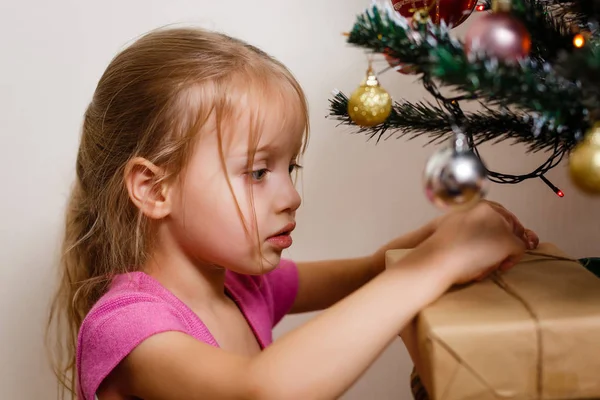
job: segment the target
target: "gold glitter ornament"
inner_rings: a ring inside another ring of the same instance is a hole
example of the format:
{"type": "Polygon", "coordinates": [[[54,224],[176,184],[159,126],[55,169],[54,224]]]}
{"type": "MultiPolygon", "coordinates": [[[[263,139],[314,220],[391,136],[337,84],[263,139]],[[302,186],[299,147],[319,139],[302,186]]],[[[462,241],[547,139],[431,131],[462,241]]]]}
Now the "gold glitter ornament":
{"type": "Polygon", "coordinates": [[[600,122],[596,122],[582,141],[573,149],[569,157],[569,170],[571,179],[576,186],[585,193],[593,195],[600,195],[600,122]]]}
{"type": "Polygon", "coordinates": [[[390,114],[392,109],[392,101],[391,97],[387,91],[381,87],[377,78],[370,65],[369,67],[366,78],[350,97],[348,104],[348,113],[353,122],[360,126],[369,127],[381,124],[386,121],[390,114]]]}

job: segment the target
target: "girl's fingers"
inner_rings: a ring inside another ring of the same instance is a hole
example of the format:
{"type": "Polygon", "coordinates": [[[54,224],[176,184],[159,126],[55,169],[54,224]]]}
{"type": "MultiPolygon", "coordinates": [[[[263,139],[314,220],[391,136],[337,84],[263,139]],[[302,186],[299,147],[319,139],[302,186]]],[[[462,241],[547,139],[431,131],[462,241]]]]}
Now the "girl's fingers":
{"type": "Polygon", "coordinates": [[[539,239],[538,235],[534,232],[528,229],[525,229],[525,236],[527,240],[529,250],[530,249],[534,249],[538,247],[539,243],[539,239]]]}

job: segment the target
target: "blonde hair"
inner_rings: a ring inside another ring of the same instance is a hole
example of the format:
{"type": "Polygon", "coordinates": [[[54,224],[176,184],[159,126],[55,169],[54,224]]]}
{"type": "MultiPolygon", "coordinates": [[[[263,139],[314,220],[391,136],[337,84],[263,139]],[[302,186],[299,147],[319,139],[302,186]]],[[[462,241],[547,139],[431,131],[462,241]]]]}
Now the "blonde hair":
{"type": "MultiPolygon", "coordinates": [[[[75,359],[77,338],[82,321],[95,303],[105,292],[113,276],[138,269],[144,262],[152,246],[152,227],[130,200],[124,181],[125,165],[135,157],[142,157],[164,168],[166,174],[159,181],[175,178],[184,168],[192,150],[193,140],[210,115],[216,115],[218,126],[235,112],[237,87],[241,78],[270,86],[274,83],[291,90],[299,105],[299,117],[304,119],[305,125],[302,153],[306,145],[308,136],[308,109],[302,89],[285,66],[254,46],[222,34],[193,28],[170,28],[151,32],[140,38],[114,58],[99,81],[92,100],[85,113],[76,165],[77,176],[67,209],[59,285],[53,301],[48,322],[47,339],[55,372],[61,384],[60,397],[65,399],[66,389],[74,396],[76,383],[75,359]]],[[[250,167],[256,148],[257,140],[255,131],[248,150],[250,167]]],[[[221,141],[221,129],[216,129],[221,141]]]]}

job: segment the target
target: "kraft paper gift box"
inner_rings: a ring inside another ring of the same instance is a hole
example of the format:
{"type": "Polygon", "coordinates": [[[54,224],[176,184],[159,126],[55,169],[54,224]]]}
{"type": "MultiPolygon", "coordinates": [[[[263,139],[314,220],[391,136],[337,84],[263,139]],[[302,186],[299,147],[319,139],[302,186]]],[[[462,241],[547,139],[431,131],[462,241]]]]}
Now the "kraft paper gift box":
{"type": "MultiPolygon", "coordinates": [[[[529,253],[510,271],[473,284],[455,287],[420,312],[411,325],[406,328],[403,337],[431,400],[541,399],[546,400],[587,399],[600,399],[600,280],[576,261],[551,244],[541,244],[538,249],[529,253]]],[[[404,256],[408,250],[393,250],[386,253],[386,262],[389,266],[404,256]]]]}

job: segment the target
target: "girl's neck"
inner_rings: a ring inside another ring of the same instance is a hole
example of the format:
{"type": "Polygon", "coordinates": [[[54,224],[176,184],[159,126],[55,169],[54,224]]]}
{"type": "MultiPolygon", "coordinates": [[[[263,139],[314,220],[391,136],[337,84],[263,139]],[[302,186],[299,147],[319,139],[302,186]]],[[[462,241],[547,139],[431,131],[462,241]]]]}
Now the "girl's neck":
{"type": "Polygon", "coordinates": [[[182,253],[171,247],[167,251],[164,244],[155,249],[144,266],[143,271],[150,275],[191,308],[202,307],[212,304],[229,301],[225,289],[225,269],[214,266],[200,266],[192,262],[182,253]]]}

